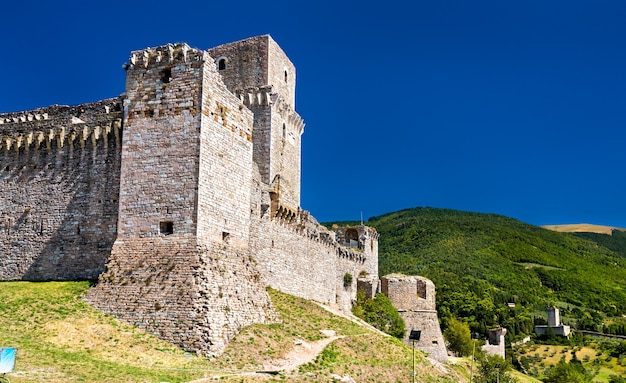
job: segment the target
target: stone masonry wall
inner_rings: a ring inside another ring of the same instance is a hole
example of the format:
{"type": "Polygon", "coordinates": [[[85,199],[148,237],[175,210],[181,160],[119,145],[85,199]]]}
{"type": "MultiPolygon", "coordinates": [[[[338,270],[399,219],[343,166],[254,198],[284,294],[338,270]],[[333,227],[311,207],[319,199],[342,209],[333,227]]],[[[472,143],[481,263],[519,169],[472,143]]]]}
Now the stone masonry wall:
{"type": "Polygon", "coordinates": [[[373,248],[377,249],[377,237],[373,238],[370,248],[364,251],[341,246],[337,243],[335,234],[321,225],[306,211],[300,211],[295,214],[287,213],[283,216],[272,216],[269,207],[270,199],[265,191],[270,186],[257,182],[253,186],[252,220],[250,240],[250,252],[258,262],[258,267],[262,278],[267,285],[287,293],[329,304],[337,304],[344,309],[350,310],[352,301],[356,298],[356,281],[359,274],[377,275],[378,271],[377,253],[369,252],[373,248]],[[354,277],[350,286],[344,286],[344,276],[348,272],[354,277]]]}
{"type": "Polygon", "coordinates": [[[272,96],[273,101],[271,111],[270,175],[275,183],[280,205],[287,207],[295,212],[300,206],[301,152],[301,137],[304,127],[304,122],[300,117],[277,93],[272,96]],[[274,175],[279,175],[279,179],[275,181],[274,175]]]}
{"type": "Polygon", "coordinates": [[[269,299],[254,260],[248,250],[252,161],[252,113],[244,107],[241,100],[229,93],[214,67],[213,60],[207,53],[179,44],[133,52],[127,75],[127,99],[125,103],[126,129],[122,159],[122,180],[120,188],[120,234],[115,244],[105,273],[87,298],[96,306],[190,350],[206,355],[221,354],[229,340],[244,326],[273,319],[269,299]],[[172,232],[162,232],[159,224],[164,221],[173,223],[172,232]]]}
{"type": "Polygon", "coordinates": [[[203,241],[224,242],[239,248],[247,249],[249,240],[251,187],[253,166],[253,113],[246,108],[241,100],[229,92],[213,64],[213,60],[205,51],[203,59],[205,63],[203,70],[200,151],[200,167],[198,183],[198,237],[203,241]]]}
{"type": "Polygon", "coordinates": [[[355,296],[358,275],[377,275],[377,233],[364,226],[337,234],[320,225],[309,213],[300,209],[300,150],[304,123],[295,110],[295,69],[280,47],[267,34],[204,52],[179,43],[132,52],[127,66],[126,93],[121,99],[69,107],[55,107],[24,113],[7,113],[0,116],[0,279],[100,279],[86,297],[94,306],[203,356],[222,353],[229,340],[244,326],[276,320],[264,287],[268,285],[297,296],[339,305],[348,311],[355,296]],[[221,72],[215,62],[222,56],[230,60],[221,72]],[[345,286],[344,275],[352,274],[352,282],[345,286]]]}
{"type": "Polygon", "coordinates": [[[0,280],[65,280],[96,279],[102,271],[116,236],[117,207],[119,187],[121,120],[120,104],[118,98],[73,107],[57,106],[25,112],[0,114],[0,255],[0,280]]]}
{"type": "Polygon", "coordinates": [[[268,77],[267,84],[271,85],[276,93],[281,95],[285,103],[289,105],[292,110],[295,110],[295,97],[296,75],[296,68],[282,49],[269,35],[266,35],[267,40],[268,58],[268,77]]]}
{"type": "Polygon", "coordinates": [[[199,168],[201,94],[204,64],[202,52],[189,48],[185,43],[132,52],[126,78],[126,97],[124,101],[124,121],[125,133],[123,141],[120,188],[118,238],[148,237],[162,235],[161,222],[170,222],[172,231],[175,235],[195,235],[199,168]]]}

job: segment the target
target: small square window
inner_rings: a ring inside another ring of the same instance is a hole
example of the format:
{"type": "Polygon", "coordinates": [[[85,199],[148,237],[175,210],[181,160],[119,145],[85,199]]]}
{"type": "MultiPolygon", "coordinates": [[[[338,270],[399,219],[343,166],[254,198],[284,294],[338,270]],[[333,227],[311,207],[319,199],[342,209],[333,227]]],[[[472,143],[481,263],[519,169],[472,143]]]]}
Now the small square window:
{"type": "Polygon", "coordinates": [[[161,221],[160,224],[160,233],[164,235],[169,235],[173,234],[173,222],[171,221],[161,221]]]}

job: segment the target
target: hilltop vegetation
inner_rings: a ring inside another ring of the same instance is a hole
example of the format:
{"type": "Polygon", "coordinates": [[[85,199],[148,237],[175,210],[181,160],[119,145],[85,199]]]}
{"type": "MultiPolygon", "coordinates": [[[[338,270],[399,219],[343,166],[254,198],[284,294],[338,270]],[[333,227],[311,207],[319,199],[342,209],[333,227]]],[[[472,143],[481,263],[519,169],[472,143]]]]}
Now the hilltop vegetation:
{"type": "MultiPolygon", "coordinates": [[[[270,290],[271,301],[282,317],[282,323],[248,326],[238,334],[221,357],[209,360],[185,352],[141,330],[99,313],[80,299],[90,286],[83,282],[0,282],[0,347],[18,347],[17,370],[9,375],[12,383],[38,382],[183,382],[215,377],[228,382],[284,381],[297,382],[309,381],[316,376],[316,381],[331,381],[332,374],[349,375],[360,382],[388,382],[405,381],[412,374],[411,350],[394,337],[385,337],[349,320],[332,314],[312,302],[270,290]],[[312,344],[327,337],[320,330],[333,330],[337,336],[318,357],[294,370],[277,375],[257,374],[299,347],[305,349],[304,344],[312,344]]],[[[456,382],[460,379],[454,371],[445,374],[428,363],[419,352],[416,356],[418,375],[428,382],[456,382]]]]}
{"type": "Polygon", "coordinates": [[[437,287],[437,301],[439,314],[444,326],[451,317],[462,318],[469,323],[472,330],[486,334],[487,328],[504,325],[512,336],[532,333],[536,317],[542,315],[548,306],[560,306],[563,318],[584,328],[602,330],[607,317],[617,317],[626,313],[626,294],[623,283],[626,278],[625,257],[595,242],[570,234],[560,233],[533,226],[504,216],[430,208],[414,208],[370,218],[366,224],[375,227],[380,234],[379,251],[379,267],[381,275],[393,272],[426,276],[433,280],[437,287]]]}

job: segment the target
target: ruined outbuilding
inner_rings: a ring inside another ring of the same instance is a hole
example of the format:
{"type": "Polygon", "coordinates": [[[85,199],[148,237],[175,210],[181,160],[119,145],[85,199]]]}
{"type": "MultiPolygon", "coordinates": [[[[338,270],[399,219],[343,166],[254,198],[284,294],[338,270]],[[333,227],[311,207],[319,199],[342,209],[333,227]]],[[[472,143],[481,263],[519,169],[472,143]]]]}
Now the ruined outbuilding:
{"type": "MultiPolygon", "coordinates": [[[[388,297],[405,322],[406,330],[403,342],[411,347],[413,343],[409,338],[411,331],[420,331],[420,339],[415,342],[415,348],[428,353],[435,359],[441,362],[446,362],[449,358],[437,316],[435,298],[435,287],[433,282],[429,279],[417,276],[408,276],[400,274],[390,274],[380,278],[380,291],[388,297]]],[[[361,285],[367,296],[373,291],[365,279],[361,285]]]]}

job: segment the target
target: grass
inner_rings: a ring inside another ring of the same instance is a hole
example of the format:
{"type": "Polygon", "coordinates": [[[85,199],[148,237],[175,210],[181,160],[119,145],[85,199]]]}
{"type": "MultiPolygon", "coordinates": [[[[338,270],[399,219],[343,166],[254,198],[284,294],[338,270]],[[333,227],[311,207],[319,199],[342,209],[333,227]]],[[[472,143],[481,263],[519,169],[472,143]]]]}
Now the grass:
{"type": "MultiPolygon", "coordinates": [[[[333,315],[314,303],[269,289],[270,297],[281,317],[281,323],[248,326],[234,338],[223,355],[212,360],[197,357],[136,328],[99,313],[81,299],[90,286],[85,282],[0,282],[0,347],[18,347],[17,367],[10,377],[12,383],[39,382],[186,382],[204,378],[219,377],[221,381],[232,382],[281,381],[299,382],[310,381],[314,376],[319,381],[332,381],[333,374],[349,375],[358,382],[404,382],[410,379],[412,367],[410,349],[394,338],[382,336],[344,318],[333,315]],[[261,369],[265,363],[284,356],[301,340],[311,342],[324,338],[321,330],[333,330],[343,338],[333,341],[317,359],[286,375],[243,374],[261,369]]],[[[447,374],[434,367],[418,352],[416,356],[417,373],[420,382],[457,382],[459,374],[451,368],[447,374]]]]}
{"type": "Polygon", "coordinates": [[[10,375],[13,383],[42,381],[51,382],[114,382],[165,381],[177,382],[203,377],[210,366],[206,360],[191,355],[140,330],[97,312],[81,299],[89,287],[87,282],[51,282],[41,283],[19,282],[1,282],[0,287],[0,344],[5,347],[18,347],[16,372],[10,375]]]}

